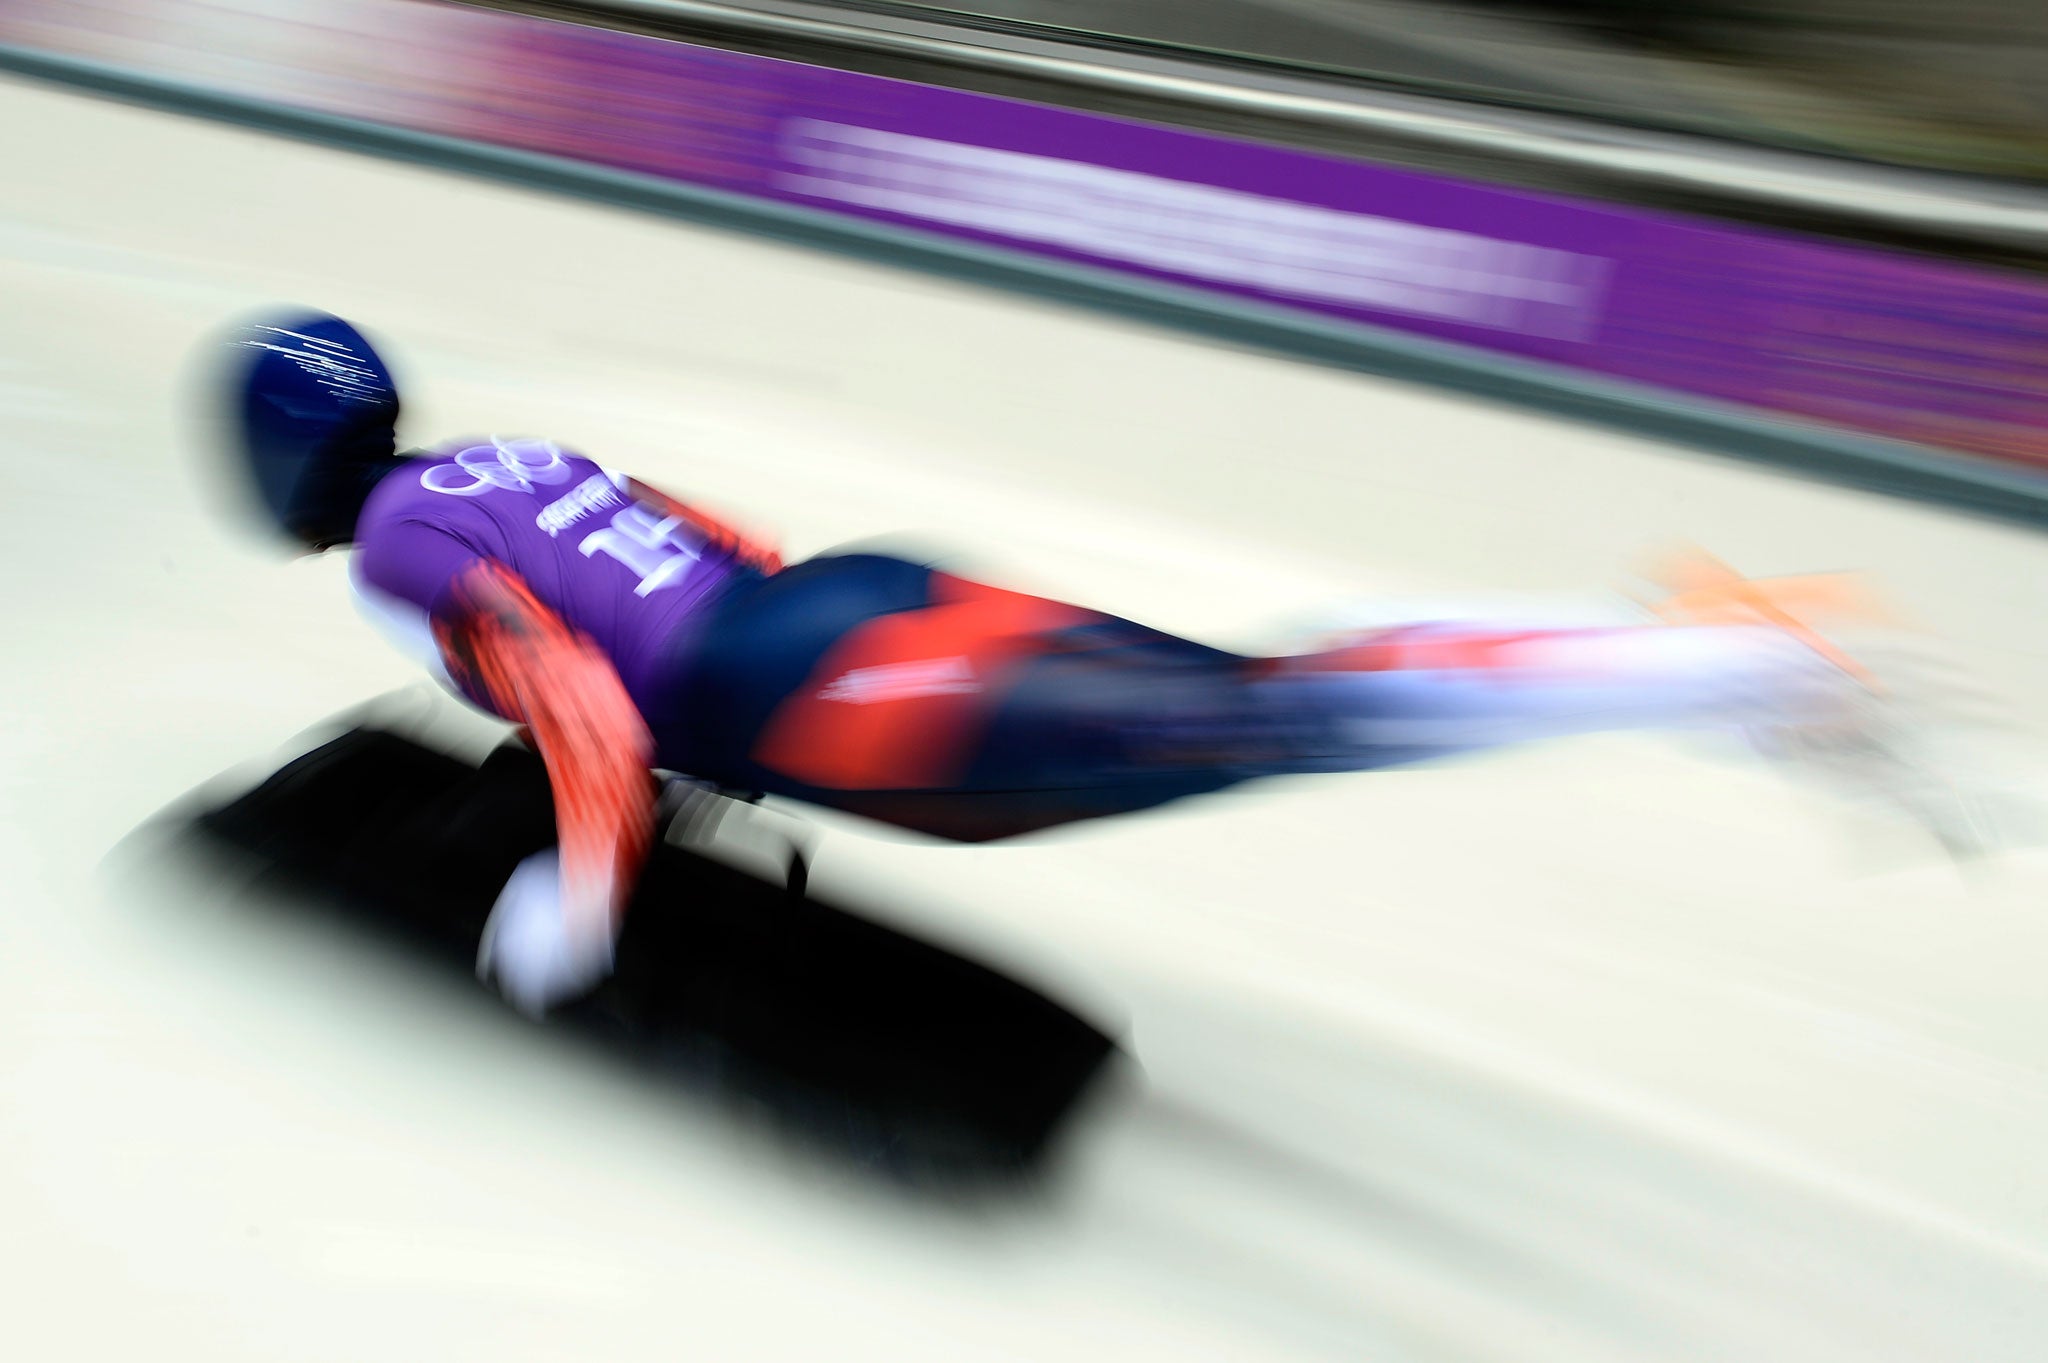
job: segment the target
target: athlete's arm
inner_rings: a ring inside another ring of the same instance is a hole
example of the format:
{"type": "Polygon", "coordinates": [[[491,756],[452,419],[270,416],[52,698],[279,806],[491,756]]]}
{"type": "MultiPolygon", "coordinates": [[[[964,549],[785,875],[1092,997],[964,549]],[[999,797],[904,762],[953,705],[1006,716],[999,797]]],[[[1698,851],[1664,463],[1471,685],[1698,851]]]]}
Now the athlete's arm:
{"type": "Polygon", "coordinates": [[[651,843],[654,813],[653,746],[649,732],[608,657],[538,600],[516,574],[490,560],[476,559],[456,577],[448,604],[436,619],[436,631],[453,670],[505,718],[527,727],[546,765],[556,804],[561,912],[570,942],[607,953],[651,843]]]}
{"type": "Polygon", "coordinates": [[[732,553],[745,564],[765,573],[774,573],[782,567],[780,555],[772,544],[743,532],[728,522],[665,492],[630,477],[622,477],[618,481],[622,491],[634,500],[663,513],[687,522],[705,534],[713,544],[732,553]]]}

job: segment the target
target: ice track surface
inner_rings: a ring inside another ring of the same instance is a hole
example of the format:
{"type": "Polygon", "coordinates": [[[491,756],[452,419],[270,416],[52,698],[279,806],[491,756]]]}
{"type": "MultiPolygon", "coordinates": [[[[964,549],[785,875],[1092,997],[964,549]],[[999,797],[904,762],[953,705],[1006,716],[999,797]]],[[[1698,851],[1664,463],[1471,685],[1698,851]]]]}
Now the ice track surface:
{"type": "MultiPolygon", "coordinates": [[[[131,834],[169,801],[355,703],[417,682],[350,611],[339,560],[279,563],[213,514],[185,418],[190,348],[230,315],[281,298],[322,304],[373,326],[412,386],[409,433],[545,432],[782,530],[795,554],[888,530],[959,551],[970,566],[1232,645],[1255,646],[1360,597],[1599,592],[1646,545],[1688,536],[1753,572],[1870,566],[1990,684],[2030,705],[2048,679],[2048,539],[1374,380],[1243,354],[1010,297],[13,83],[0,83],[0,411],[8,475],[0,845],[0,1242],[10,1357],[244,1360],[1283,1359],[1988,1363],[2048,1357],[2048,865],[2023,851],[1967,880],[1898,828],[1831,814],[1766,770],[1658,738],[1576,741],[1428,771],[1297,782],[1003,848],[955,850],[828,826],[815,875],[935,937],[991,954],[1126,1026],[1148,1088],[1080,1131],[1066,1178],[1040,1199],[973,1212],[897,1197],[426,983],[409,962],[286,911],[268,915],[163,873],[131,834]]],[[[2035,771],[2031,729],[2006,754],[2035,771]]]]}

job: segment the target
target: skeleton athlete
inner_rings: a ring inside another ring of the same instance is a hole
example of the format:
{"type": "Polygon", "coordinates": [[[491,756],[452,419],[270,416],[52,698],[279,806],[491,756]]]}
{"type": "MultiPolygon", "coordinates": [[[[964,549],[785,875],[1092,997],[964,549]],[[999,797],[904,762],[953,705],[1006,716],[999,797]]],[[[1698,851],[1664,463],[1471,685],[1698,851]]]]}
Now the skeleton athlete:
{"type": "MultiPolygon", "coordinates": [[[[978,841],[1149,807],[1267,775],[1368,770],[1528,740],[1617,728],[1725,726],[1787,730],[1834,724],[1868,692],[1855,665],[1765,595],[1709,583],[1690,621],[1528,630],[1433,622],[1372,631],[1299,656],[1251,657],[1218,650],[1094,610],[1003,589],[895,557],[828,553],[796,564],[696,507],[545,440],[486,439],[397,453],[398,395],[386,365],[352,325],[309,313],[246,329],[229,344],[237,441],[264,507],[286,533],[314,551],[353,545],[352,579],[367,611],[473,703],[526,730],[545,762],[557,801],[558,849],[528,860],[505,885],[480,948],[479,969],[523,1009],[538,1014],[604,978],[622,913],[652,840],[657,770],[818,804],[948,839],[978,841]]],[[[1826,596],[1828,580],[1810,579],[1791,595],[1826,596]]]]}

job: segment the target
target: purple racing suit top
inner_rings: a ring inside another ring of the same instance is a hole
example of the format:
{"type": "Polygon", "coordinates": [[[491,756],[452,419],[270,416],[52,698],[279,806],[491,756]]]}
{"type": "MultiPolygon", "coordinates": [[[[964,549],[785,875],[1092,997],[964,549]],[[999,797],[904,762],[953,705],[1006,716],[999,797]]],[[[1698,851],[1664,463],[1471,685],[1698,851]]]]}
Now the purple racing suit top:
{"type": "MultiPolygon", "coordinates": [[[[678,663],[674,636],[739,570],[735,555],[689,520],[633,499],[625,479],[549,441],[495,438],[451,444],[402,462],[375,486],[358,521],[352,574],[364,612],[399,644],[445,677],[431,623],[450,619],[454,583],[479,558],[517,573],[539,600],[608,656],[643,716],[660,703],[678,663]]],[[[486,698],[470,693],[470,699],[490,709],[486,698]]]]}

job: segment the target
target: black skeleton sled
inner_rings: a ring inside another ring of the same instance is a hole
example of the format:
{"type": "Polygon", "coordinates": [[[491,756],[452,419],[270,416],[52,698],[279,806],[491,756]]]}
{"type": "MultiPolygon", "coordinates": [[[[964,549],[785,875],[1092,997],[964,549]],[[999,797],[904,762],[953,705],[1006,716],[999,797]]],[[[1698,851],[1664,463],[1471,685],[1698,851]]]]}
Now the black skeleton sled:
{"type": "MultiPolygon", "coordinates": [[[[768,1114],[779,1128],[825,1144],[865,1166],[914,1180],[1011,1180],[1040,1172],[1063,1129],[1119,1052],[1109,1034],[1018,979],[808,894],[802,850],[790,844],[787,874],[771,880],[667,838],[656,845],[627,917],[612,977],[588,997],[549,1015],[664,1076],[768,1114]]],[[[476,765],[388,729],[356,728],[289,763],[248,793],[196,815],[195,830],[259,860],[265,885],[369,921],[460,971],[472,973],[480,934],[498,891],[520,859],[553,843],[553,808],[544,768],[531,752],[508,744],[476,765]]]]}

